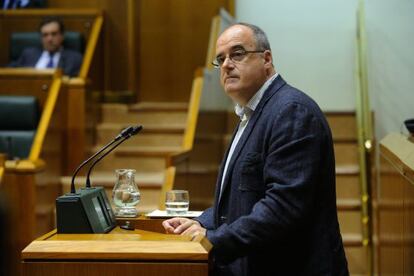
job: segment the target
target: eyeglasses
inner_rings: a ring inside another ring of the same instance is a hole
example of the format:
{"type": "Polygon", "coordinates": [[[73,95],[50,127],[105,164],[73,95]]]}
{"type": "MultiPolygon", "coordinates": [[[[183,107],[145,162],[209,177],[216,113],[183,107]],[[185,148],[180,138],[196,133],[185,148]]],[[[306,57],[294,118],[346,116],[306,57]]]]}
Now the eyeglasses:
{"type": "MultiPolygon", "coordinates": [[[[228,58],[234,63],[237,63],[243,61],[244,58],[250,53],[261,53],[265,52],[265,50],[261,50],[249,51],[242,49],[238,49],[228,54],[228,58]]],[[[217,56],[213,62],[212,61],[212,65],[216,68],[221,68],[224,63],[227,57],[227,55],[223,56],[217,56]]]]}

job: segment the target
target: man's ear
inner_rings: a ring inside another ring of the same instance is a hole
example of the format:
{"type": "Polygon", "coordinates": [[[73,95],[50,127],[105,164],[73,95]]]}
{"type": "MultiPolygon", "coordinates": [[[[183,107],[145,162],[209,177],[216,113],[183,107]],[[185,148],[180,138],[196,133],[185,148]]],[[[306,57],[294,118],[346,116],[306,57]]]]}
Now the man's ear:
{"type": "Polygon", "coordinates": [[[273,65],[273,59],[272,54],[270,50],[266,50],[262,53],[264,54],[264,58],[265,66],[268,66],[268,64],[271,68],[273,65]]]}

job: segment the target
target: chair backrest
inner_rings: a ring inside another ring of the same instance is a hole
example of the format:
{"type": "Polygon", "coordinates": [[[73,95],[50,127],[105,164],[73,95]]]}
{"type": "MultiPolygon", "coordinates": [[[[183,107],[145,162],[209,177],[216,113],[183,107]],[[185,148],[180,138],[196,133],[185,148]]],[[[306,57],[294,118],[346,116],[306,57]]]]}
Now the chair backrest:
{"type": "MultiPolygon", "coordinates": [[[[25,48],[34,47],[41,49],[42,47],[40,34],[37,32],[16,32],[11,34],[10,41],[10,50],[9,57],[10,61],[14,61],[18,59],[25,48]]],[[[83,37],[81,33],[77,32],[72,32],[68,31],[64,33],[64,39],[63,46],[68,49],[69,49],[83,53],[85,48],[85,42],[83,37]]]]}
{"type": "Polygon", "coordinates": [[[37,126],[39,119],[39,109],[37,99],[32,96],[0,96],[0,152],[7,154],[9,159],[19,158],[23,159],[29,156],[31,147],[36,131],[37,126]]]}

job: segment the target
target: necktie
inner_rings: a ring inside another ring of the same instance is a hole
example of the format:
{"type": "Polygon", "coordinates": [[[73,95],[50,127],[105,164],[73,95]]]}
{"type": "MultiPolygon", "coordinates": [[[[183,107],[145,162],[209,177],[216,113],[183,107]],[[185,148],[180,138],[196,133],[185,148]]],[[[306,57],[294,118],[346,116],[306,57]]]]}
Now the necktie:
{"type": "Polygon", "coordinates": [[[48,64],[47,63],[46,68],[54,68],[53,55],[54,55],[53,53],[49,53],[49,57],[50,57],[48,64]]]}

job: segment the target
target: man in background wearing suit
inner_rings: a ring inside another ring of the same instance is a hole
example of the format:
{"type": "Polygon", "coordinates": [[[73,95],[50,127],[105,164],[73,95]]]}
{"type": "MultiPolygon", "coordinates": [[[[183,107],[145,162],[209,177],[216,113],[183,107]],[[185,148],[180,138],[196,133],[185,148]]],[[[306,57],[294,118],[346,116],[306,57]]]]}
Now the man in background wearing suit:
{"type": "Polygon", "coordinates": [[[33,67],[39,69],[54,68],[58,67],[62,68],[65,75],[74,76],[78,75],[82,61],[82,55],[75,51],[68,49],[64,49],[62,45],[64,37],[64,26],[62,21],[56,17],[44,18],[40,24],[39,31],[40,31],[43,49],[35,48],[28,48],[24,50],[18,60],[8,65],[11,67],[33,67]]]}
{"type": "Polygon", "coordinates": [[[255,25],[240,23],[227,28],[219,37],[216,44],[216,58],[213,64],[220,69],[220,79],[226,93],[236,103],[235,110],[241,120],[233,136],[231,145],[224,157],[217,182],[214,205],[196,219],[174,218],[164,221],[163,225],[168,233],[187,235],[204,234],[213,245],[213,275],[349,275],[337,218],[335,184],[335,165],[332,139],[330,129],[323,114],[315,102],[304,93],[286,83],[274,69],[271,49],[265,33],[255,25]]]}
{"type": "Polygon", "coordinates": [[[0,7],[5,10],[10,9],[14,9],[39,8],[44,8],[46,5],[46,0],[0,0],[0,7]]]}

